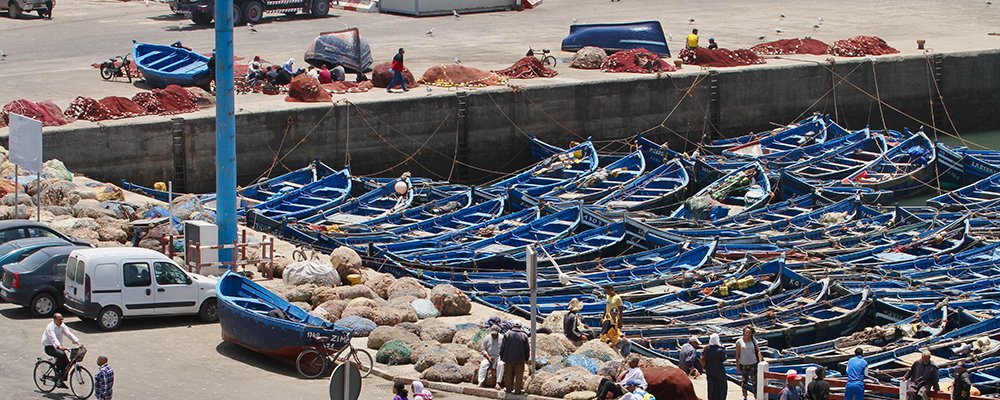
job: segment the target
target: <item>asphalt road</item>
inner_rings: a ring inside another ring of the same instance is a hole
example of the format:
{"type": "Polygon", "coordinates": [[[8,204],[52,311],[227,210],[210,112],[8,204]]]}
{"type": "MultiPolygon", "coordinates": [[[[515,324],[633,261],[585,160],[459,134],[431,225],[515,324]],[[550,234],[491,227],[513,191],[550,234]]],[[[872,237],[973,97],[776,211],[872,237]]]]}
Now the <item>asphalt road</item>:
{"type": "MultiPolygon", "coordinates": [[[[328,379],[306,380],[300,378],[294,368],[221,340],[219,324],[203,324],[195,317],[175,317],[124,321],[120,332],[100,332],[94,324],[81,321],[74,316],[66,314],[66,325],[74,331],[89,351],[83,364],[93,373],[97,372],[96,359],[99,354],[106,354],[115,373],[114,399],[202,399],[227,400],[328,399],[328,379]]],[[[32,370],[37,357],[45,357],[40,344],[40,338],[49,319],[34,318],[27,310],[7,303],[0,303],[0,373],[0,400],[51,399],[73,399],[68,389],[59,389],[49,394],[41,394],[32,382],[32,370]]],[[[391,382],[372,376],[364,379],[360,399],[391,399],[391,382]]],[[[440,392],[435,394],[435,399],[454,400],[474,399],[468,396],[440,392]]]]}

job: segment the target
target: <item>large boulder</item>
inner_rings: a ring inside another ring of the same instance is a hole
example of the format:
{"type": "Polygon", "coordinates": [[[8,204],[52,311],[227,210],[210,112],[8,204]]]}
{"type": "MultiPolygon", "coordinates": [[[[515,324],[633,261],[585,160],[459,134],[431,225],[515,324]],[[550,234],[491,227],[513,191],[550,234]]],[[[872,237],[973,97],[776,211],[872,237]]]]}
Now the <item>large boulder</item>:
{"type": "Polygon", "coordinates": [[[465,364],[460,364],[460,370],[462,374],[462,378],[463,382],[476,383],[478,373],[479,363],[467,363],[465,364]]]}
{"type": "Polygon", "coordinates": [[[315,291],[317,287],[312,284],[302,284],[304,285],[290,286],[286,286],[287,290],[283,294],[288,302],[306,302],[310,301],[312,295],[315,291]]]}
{"type": "Polygon", "coordinates": [[[610,379],[616,379],[618,372],[622,370],[623,365],[623,361],[609,361],[601,364],[598,370],[597,375],[610,379]]]}
{"type": "Polygon", "coordinates": [[[419,281],[412,277],[404,277],[398,279],[389,286],[387,290],[388,299],[391,299],[402,296],[414,296],[417,298],[426,298],[427,296],[426,289],[419,281]]]}
{"type": "Polygon", "coordinates": [[[368,319],[356,316],[347,316],[336,321],[336,325],[351,329],[353,337],[366,337],[371,334],[372,331],[377,328],[376,324],[372,321],[368,319]]]}
{"type": "Polygon", "coordinates": [[[659,399],[695,400],[699,399],[695,392],[691,379],[680,368],[669,366],[664,367],[646,367],[642,368],[643,374],[648,386],[646,391],[659,399]]]}
{"type": "Polygon", "coordinates": [[[341,299],[333,287],[320,287],[313,293],[310,302],[315,305],[319,305],[332,300],[337,300],[341,299]]]}
{"type": "Polygon", "coordinates": [[[412,356],[412,349],[410,345],[400,340],[392,340],[382,344],[376,354],[375,361],[387,365],[402,365],[410,363],[410,360],[412,356]]]}
{"type": "Polygon", "coordinates": [[[283,272],[282,278],[285,284],[292,285],[297,285],[309,283],[315,284],[319,287],[331,287],[340,284],[340,277],[337,272],[333,267],[326,263],[319,261],[309,260],[294,263],[286,267],[283,272]]]}
{"type": "Polygon", "coordinates": [[[321,308],[325,311],[324,318],[330,321],[335,321],[341,319],[343,316],[343,312],[346,308],[348,304],[347,301],[337,299],[333,299],[319,304],[316,308],[321,308]]]}
{"type": "Polygon", "coordinates": [[[453,343],[446,343],[441,345],[455,356],[456,360],[459,365],[464,365],[471,362],[477,364],[482,357],[481,355],[481,351],[471,349],[464,345],[453,343]]]}
{"type": "Polygon", "coordinates": [[[402,296],[391,299],[387,304],[388,308],[399,314],[403,322],[417,322],[419,319],[417,314],[411,303],[413,296],[402,296]]]}
{"type": "Polygon", "coordinates": [[[442,316],[454,316],[467,315],[470,313],[472,305],[468,296],[457,288],[449,284],[436,285],[431,292],[430,299],[435,306],[441,313],[442,316]]]}
{"type": "Polygon", "coordinates": [[[40,202],[42,206],[54,206],[71,207],[81,200],[81,196],[78,194],[76,185],[70,182],[60,180],[50,184],[43,185],[42,189],[36,197],[36,201],[40,202]]]}
{"type": "Polygon", "coordinates": [[[586,390],[597,390],[596,384],[592,384],[593,378],[592,374],[588,371],[579,367],[567,367],[554,374],[543,384],[539,395],[548,397],[561,398],[572,392],[586,390]]]}
{"type": "Polygon", "coordinates": [[[116,214],[112,211],[102,206],[101,203],[96,200],[84,199],[76,203],[73,207],[74,215],[79,218],[91,218],[98,219],[105,216],[115,218],[117,218],[116,214]]]}
{"type": "Polygon", "coordinates": [[[368,287],[361,285],[356,285],[354,286],[342,286],[335,288],[334,293],[341,299],[348,300],[361,297],[372,299],[381,298],[368,287]]]}
{"type": "Polygon", "coordinates": [[[359,274],[362,263],[362,259],[356,251],[348,247],[343,246],[336,249],[330,254],[330,264],[336,271],[341,278],[345,278],[349,274],[359,274]]]}
{"type": "Polygon", "coordinates": [[[416,299],[410,302],[415,312],[419,320],[420,319],[435,318],[441,315],[440,313],[431,301],[426,299],[416,299]]]}
{"type": "Polygon", "coordinates": [[[115,243],[124,244],[128,242],[129,237],[128,233],[118,228],[119,227],[105,225],[100,227],[97,231],[99,240],[104,241],[117,242],[115,243]]]}
{"type": "Polygon", "coordinates": [[[421,330],[420,337],[424,340],[433,340],[442,343],[451,343],[457,330],[452,326],[443,322],[438,319],[427,319],[420,322],[421,330]]]}
{"type": "Polygon", "coordinates": [[[413,367],[419,372],[421,372],[431,367],[431,366],[443,363],[451,363],[458,364],[456,357],[442,347],[443,348],[433,348],[423,352],[413,367]]]}
{"type": "Polygon", "coordinates": [[[576,346],[563,334],[539,334],[536,339],[537,353],[550,356],[565,356],[570,354],[576,350],[576,346]]]}
{"type": "Polygon", "coordinates": [[[574,56],[570,65],[571,68],[588,69],[600,69],[602,65],[608,57],[606,51],[602,48],[591,46],[586,46],[579,50],[574,56]]]}
{"type": "Polygon", "coordinates": [[[444,362],[432,366],[423,371],[420,376],[420,379],[437,382],[460,383],[463,381],[463,373],[460,366],[453,362],[444,362]]]}
{"type": "Polygon", "coordinates": [[[433,351],[439,349],[445,349],[442,344],[435,341],[422,341],[412,344],[413,351],[412,355],[413,357],[412,362],[416,363],[420,357],[425,352],[433,351]]]}
{"type": "MultiPolygon", "coordinates": [[[[369,335],[367,345],[369,349],[379,349],[387,342],[393,340],[399,340],[410,345],[420,342],[420,338],[412,333],[402,329],[392,326],[378,326],[369,335]]],[[[412,346],[410,350],[412,353],[412,346]]]]}
{"type": "Polygon", "coordinates": [[[396,279],[392,275],[375,271],[368,268],[363,268],[361,272],[363,284],[371,289],[375,294],[381,298],[386,299],[388,298],[388,289],[396,279]]]}
{"type": "Polygon", "coordinates": [[[543,320],[542,324],[542,328],[548,329],[551,333],[556,334],[560,334],[564,333],[563,328],[563,318],[569,312],[566,310],[561,310],[559,311],[555,311],[551,313],[543,320]]]}
{"type": "Polygon", "coordinates": [[[623,358],[617,351],[598,339],[594,339],[582,344],[573,354],[585,356],[596,360],[601,363],[614,360],[621,361],[623,358]]]}
{"type": "Polygon", "coordinates": [[[420,336],[421,332],[421,327],[419,324],[411,322],[403,322],[395,326],[400,328],[415,334],[415,335],[420,336]]]}
{"type": "Polygon", "coordinates": [[[481,343],[482,339],[489,335],[489,330],[483,328],[478,326],[475,326],[462,329],[457,329],[452,342],[465,345],[475,350],[480,350],[482,347],[481,343]]]}
{"type": "Polygon", "coordinates": [[[595,400],[597,395],[596,391],[586,390],[581,391],[577,391],[566,394],[563,398],[565,400],[595,400]]]}
{"type": "Polygon", "coordinates": [[[543,371],[536,371],[536,373],[525,378],[525,383],[524,388],[527,393],[536,395],[540,395],[547,380],[553,377],[555,373],[543,371]]]}
{"type": "Polygon", "coordinates": [[[309,312],[313,310],[313,306],[308,303],[304,302],[292,302],[291,305],[301,308],[308,313],[309,312]]]}

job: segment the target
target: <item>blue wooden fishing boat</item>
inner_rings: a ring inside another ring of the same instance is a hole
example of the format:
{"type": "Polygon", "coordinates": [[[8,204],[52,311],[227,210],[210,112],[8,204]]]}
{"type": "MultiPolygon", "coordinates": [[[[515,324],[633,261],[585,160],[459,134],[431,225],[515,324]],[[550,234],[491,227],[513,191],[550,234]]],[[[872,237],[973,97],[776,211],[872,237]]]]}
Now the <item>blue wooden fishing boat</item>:
{"type": "Polygon", "coordinates": [[[515,229],[523,227],[541,218],[538,208],[520,210],[513,213],[503,215],[477,224],[464,226],[460,229],[428,238],[420,238],[418,234],[416,239],[390,243],[374,246],[373,252],[381,255],[394,254],[398,255],[411,253],[415,254],[425,252],[434,249],[440,249],[457,247],[465,243],[472,243],[488,239],[515,229]]]}
{"type": "Polygon", "coordinates": [[[937,165],[939,177],[943,188],[950,189],[967,186],[1000,172],[1000,151],[992,150],[972,150],[965,147],[954,147],[938,142],[936,146],[937,152],[937,165]]]}
{"type": "Polygon", "coordinates": [[[288,362],[293,362],[302,351],[318,344],[317,338],[322,337],[330,339],[322,345],[334,351],[348,346],[352,331],[310,314],[243,276],[228,271],[218,281],[216,286],[219,314],[219,320],[223,340],[233,343],[259,353],[288,362]]]}
{"type": "Polygon", "coordinates": [[[884,137],[880,135],[874,135],[838,148],[821,156],[801,161],[783,168],[787,172],[806,179],[829,180],[841,179],[864,167],[882,156],[886,151],[888,146],[884,137]]]}
{"type": "Polygon", "coordinates": [[[904,198],[933,187],[930,183],[936,178],[935,171],[936,152],[934,144],[925,136],[923,132],[919,132],[897,146],[890,149],[883,155],[860,170],[847,176],[838,183],[830,184],[821,184],[821,186],[843,186],[858,187],[878,191],[892,192],[896,198],[904,198]]]}
{"type": "Polygon", "coordinates": [[[133,41],[133,55],[136,65],[147,84],[155,88],[163,88],[169,85],[177,85],[185,87],[207,85],[211,77],[208,63],[210,58],[183,48],[163,45],[137,42],[133,41]]]}
{"type": "Polygon", "coordinates": [[[271,199],[252,207],[248,212],[256,214],[256,217],[263,217],[278,221],[296,219],[309,216],[321,211],[341,204],[348,196],[352,187],[349,168],[344,169],[300,188],[271,199]]]}
{"type": "Polygon", "coordinates": [[[604,167],[598,168],[593,172],[564,185],[549,189],[536,187],[522,190],[519,185],[515,185],[509,190],[508,197],[514,205],[520,203],[524,207],[538,206],[539,200],[549,203],[581,202],[586,204],[591,203],[604,197],[612,192],[633,182],[645,171],[645,161],[641,152],[636,151],[604,167]]]}
{"type": "Polygon", "coordinates": [[[746,165],[732,172],[701,190],[686,201],[672,213],[671,217],[676,218],[706,220],[713,220],[735,215],[761,207],[771,199],[771,185],[767,177],[767,173],[759,163],[754,162],[746,165]]]}
{"type": "Polygon", "coordinates": [[[645,137],[641,132],[636,135],[636,145],[643,154],[648,165],[652,167],[658,167],[672,160],[678,160],[685,167],[691,167],[693,164],[693,160],[685,154],[671,149],[667,145],[667,143],[662,144],[658,144],[645,137]]]}
{"type": "Polygon", "coordinates": [[[776,141],[780,141],[786,136],[798,135],[802,132],[796,128],[803,126],[817,125],[818,121],[829,118],[825,115],[817,113],[795,123],[788,125],[783,125],[771,130],[752,133],[745,135],[729,138],[716,139],[703,144],[700,148],[709,154],[722,154],[724,150],[728,150],[736,147],[743,146],[767,137],[774,137],[776,141]]]}
{"type": "Polygon", "coordinates": [[[827,115],[818,115],[813,118],[808,119],[798,125],[785,130],[777,134],[761,137],[754,140],[725,149],[722,154],[729,157],[741,157],[749,159],[753,159],[774,154],[783,154],[850,135],[851,132],[839,127],[835,129],[827,129],[832,124],[827,115]]]}
{"type": "Polygon", "coordinates": [[[473,190],[467,190],[443,197],[418,206],[409,208],[397,213],[387,215],[356,224],[340,225],[337,230],[327,232],[335,237],[340,236],[363,235],[377,234],[405,227],[449,214],[473,205],[473,190]]]}
{"type": "Polygon", "coordinates": [[[591,46],[601,48],[610,54],[618,51],[625,50],[644,48],[655,54],[667,57],[671,56],[662,27],[659,21],[641,21],[643,22],[588,24],[571,24],[569,35],[563,39],[561,49],[564,51],[575,52],[585,47],[591,46]]]}
{"type": "Polygon", "coordinates": [[[594,205],[606,210],[640,211],[663,212],[667,208],[678,203],[685,193],[690,182],[689,175],[680,161],[675,159],[666,163],[630,182],[594,202],[594,205]]]}
{"type": "Polygon", "coordinates": [[[598,154],[589,140],[563,152],[557,154],[535,164],[532,168],[492,184],[483,189],[487,193],[498,195],[504,194],[510,188],[516,185],[522,190],[547,190],[571,182],[594,171],[599,165],[598,154]]]}
{"type": "Polygon", "coordinates": [[[996,208],[1000,203],[1000,172],[990,176],[972,184],[940,195],[927,200],[927,204],[942,210],[951,211],[966,211],[979,210],[989,208],[996,208]]]}
{"type": "Polygon", "coordinates": [[[369,221],[399,212],[409,207],[413,203],[414,192],[408,174],[404,174],[403,176],[387,183],[379,188],[338,206],[322,210],[300,220],[301,223],[310,225],[314,229],[320,229],[331,230],[333,225],[353,225],[369,221]],[[405,186],[403,194],[397,191],[396,184],[402,182],[405,186]]]}

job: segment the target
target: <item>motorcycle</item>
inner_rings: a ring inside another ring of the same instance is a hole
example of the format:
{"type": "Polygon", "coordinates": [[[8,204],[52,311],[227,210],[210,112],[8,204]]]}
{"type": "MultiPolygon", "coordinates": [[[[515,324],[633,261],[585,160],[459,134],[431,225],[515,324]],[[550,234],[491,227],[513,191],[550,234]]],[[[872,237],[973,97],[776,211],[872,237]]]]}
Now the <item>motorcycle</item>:
{"type": "Polygon", "coordinates": [[[132,78],[130,68],[132,62],[129,58],[130,54],[126,53],[125,57],[115,57],[111,58],[107,61],[102,62],[100,66],[100,71],[101,77],[105,80],[110,80],[114,78],[127,77],[129,82],[132,83],[132,78]]]}

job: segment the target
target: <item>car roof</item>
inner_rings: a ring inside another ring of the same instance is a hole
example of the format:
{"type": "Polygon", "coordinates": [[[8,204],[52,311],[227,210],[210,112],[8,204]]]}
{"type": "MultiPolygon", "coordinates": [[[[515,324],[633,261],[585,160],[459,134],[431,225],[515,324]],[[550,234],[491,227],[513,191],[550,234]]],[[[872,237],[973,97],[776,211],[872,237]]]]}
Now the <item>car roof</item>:
{"type": "Polygon", "coordinates": [[[12,228],[23,227],[42,227],[51,229],[48,225],[40,222],[33,221],[22,219],[14,219],[10,220],[4,220],[0,221],[0,230],[12,228]]]}
{"type": "Polygon", "coordinates": [[[91,248],[88,246],[84,246],[73,244],[62,246],[45,247],[37,252],[47,254],[53,257],[57,256],[66,255],[73,251],[73,250],[91,248]]]}
{"type": "Polygon", "coordinates": [[[87,259],[91,259],[109,257],[142,257],[172,261],[169,257],[159,252],[145,248],[135,247],[105,247],[101,248],[83,248],[72,251],[78,258],[87,259]]]}
{"type": "Polygon", "coordinates": [[[71,244],[62,238],[52,237],[34,237],[32,238],[23,238],[10,241],[3,243],[3,245],[18,248],[23,248],[54,243],[60,243],[71,244]]]}

